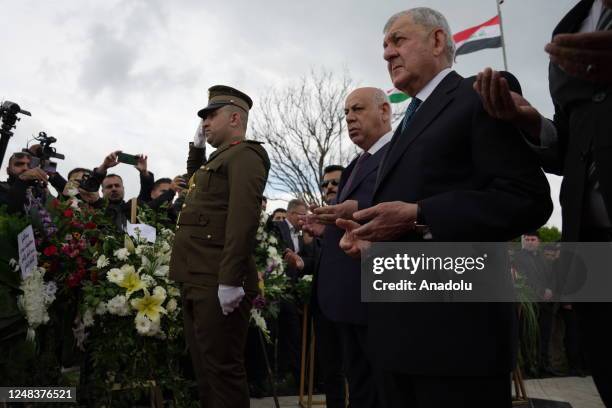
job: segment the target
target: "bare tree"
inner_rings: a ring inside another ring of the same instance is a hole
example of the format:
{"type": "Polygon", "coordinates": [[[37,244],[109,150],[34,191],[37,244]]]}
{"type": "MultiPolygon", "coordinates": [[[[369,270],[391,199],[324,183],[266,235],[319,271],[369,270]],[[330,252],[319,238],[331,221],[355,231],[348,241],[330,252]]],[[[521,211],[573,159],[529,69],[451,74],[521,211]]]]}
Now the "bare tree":
{"type": "Polygon", "coordinates": [[[345,130],[344,102],[354,84],[346,71],[340,76],[324,69],[310,71],[309,75],[282,89],[270,89],[258,105],[258,109],[253,116],[253,134],[255,139],[264,142],[272,163],[269,180],[271,186],[274,190],[291,194],[301,198],[309,204],[322,204],[319,184],[326,166],[332,164],[346,165],[357,153],[357,149],[351,142],[345,130]]]}

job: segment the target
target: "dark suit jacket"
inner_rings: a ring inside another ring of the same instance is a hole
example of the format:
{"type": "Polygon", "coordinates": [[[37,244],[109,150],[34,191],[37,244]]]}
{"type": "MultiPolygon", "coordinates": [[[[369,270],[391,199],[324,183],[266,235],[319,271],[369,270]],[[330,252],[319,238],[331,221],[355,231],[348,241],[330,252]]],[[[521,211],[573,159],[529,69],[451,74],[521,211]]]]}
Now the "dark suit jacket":
{"type": "MultiPolygon", "coordinates": [[[[316,300],[318,300],[318,306],[326,317],[332,321],[366,325],[367,321],[367,305],[361,302],[361,284],[360,261],[352,258],[345,254],[339,247],[339,243],[345,231],[333,225],[327,225],[322,240],[321,255],[313,285],[316,291],[316,300]]],[[[354,170],[357,159],[353,160],[343,172],[339,184],[338,193],[339,203],[349,200],[357,200],[361,206],[369,204],[376,180],[376,176],[379,164],[386,151],[386,145],[373,155],[363,161],[349,189],[345,189],[346,182],[354,170]]]]}
{"type": "MultiPolygon", "coordinates": [[[[601,192],[608,214],[612,217],[612,122],[609,117],[612,110],[612,86],[599,85],[571,77],[551,63],[549,70],[549,82],[551,94],[555,108],[555,113],[553,122],[557,130],[559,139],[558,148],[549,155],[545,153],[542,157],[545,170],[563,176],[560,198],[563,222],[562,234],[565,241],[580,241],[580,234],[584,199],[586,191],[587,176],[591,146],[601,192]]],[[[577,32],[590,10],[594,0],[582,0],[561,20],[552,35],[577,32]]]]}
{"type": "Polygon", "coordinates": [[[522,249],[515,254],[513,264],[519,274],[523,276],[526,280],[527,285],[534,290],[535,294],[539,300],[542,300],[545,289],[549,289],[554,290],[556,286],[555,275],[551,262],[544,258],[540,252],[535,252],[522,249]]]}
{"type": "Polygon", "coordinates": [[[301,271],[287,266],[286,275],[295,280],[300,278],[305,275],[309,275],[313,273],[316,256],[316,241],[310,244],[305,244],[301,234],[298,239],[300,248],[300,251],[296,251],[291,237],[289,227],[286,221],[275,221],[274,225],[280,236],[282,241],[283,250],[287,248],[297,253],[301,257],[304,262],[304,267],[301,271]]]}
{"type": "MultiPolygon", "coordinates": [[[[424,220],[429,226],[435,240],[443,242],[472,241],[506,241],[544,224],[552,211],[549,186],[536,158],[515,127],[487,116],[473,87],[474,77],[466,79],[451,71],[442,81],[415,114],[404,132],[397,131],[389,145],[373,195],[373,204],[398,200],[411,203],[419,203],[424,220]]],[[[423,303],[371,303],[368,307],[369,347],[373,361],[380,362],[382,369],[416,375],[450,376],[499,374],[510,372],[514,362],[516,342],[515,308],[513,304],[423,303]]],[[[509,269],[499,271],[499,279],[510,279],[509,269]]],[[[516,79],[506,73],[512,88],[519,88],[516,79]]],[[[417,236],[408,234],[399,241],[418,240],[417,236]]]]}

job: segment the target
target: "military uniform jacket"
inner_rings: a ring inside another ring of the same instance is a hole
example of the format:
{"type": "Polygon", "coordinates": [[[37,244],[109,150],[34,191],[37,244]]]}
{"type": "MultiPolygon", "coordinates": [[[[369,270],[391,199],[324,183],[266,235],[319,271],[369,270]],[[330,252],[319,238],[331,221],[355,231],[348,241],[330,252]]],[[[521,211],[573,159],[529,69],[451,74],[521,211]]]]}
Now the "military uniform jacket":
{"type": "MultiPolygon", "coordinates": [[[[208,161],[196,170],[188,168],[188,174],[193,174],[190,183],[189,191],[177,222],[177,227],[170,265],[170,277],[176,281],[207,286],[215,286],[222,284],[233,286],[242,286],[247,290],[257,290],[257,276],[253,254],[255,246],[255,239],[260,217],[262,198],[270,166],[268,155],[259,142],[247,140],[221,146],[210,157],[208,161]]],[[[188,166],[201,163],[203,150],[191,147],[188,166]]]]}

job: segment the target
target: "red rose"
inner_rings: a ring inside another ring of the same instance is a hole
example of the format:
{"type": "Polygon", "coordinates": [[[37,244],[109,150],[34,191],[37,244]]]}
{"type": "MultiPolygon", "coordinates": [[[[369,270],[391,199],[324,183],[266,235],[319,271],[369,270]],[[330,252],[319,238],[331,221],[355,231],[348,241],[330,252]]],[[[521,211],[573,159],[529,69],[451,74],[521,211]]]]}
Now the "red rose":
{"type": "Polygon", "coordinates": [[[43,254],[48,257],[50,257],[56,255],[58,251],[57,247],[54,245],[50,245],[43,250],[43,254]]]}
{"type": "Polygon", "coordinates": [[[84,228],[88,230],[92,230],[97,228],[97,226],[94,222],[90,221],[84,225],[84,228]]]}
{"type": "Polygon", "coordinates": [[[73,209],[66,209],[63,213],[64,216],[68,218],[72,218],[74,214],[72,210],[73,209]]]}
{"type": "Polygon", "coordinates": [[[75,274],[70,275],[68,279],[67,280],[67,284],[70,288],[74,288],[78,286],[82,278],[78,273],[73,273],[75,274]]]}
{"type": "Polygon", "coordinates": [[[60,202],[57,198],[54,198],[51,203],[53,208],[57,208],[59,206],[60,202]]]}

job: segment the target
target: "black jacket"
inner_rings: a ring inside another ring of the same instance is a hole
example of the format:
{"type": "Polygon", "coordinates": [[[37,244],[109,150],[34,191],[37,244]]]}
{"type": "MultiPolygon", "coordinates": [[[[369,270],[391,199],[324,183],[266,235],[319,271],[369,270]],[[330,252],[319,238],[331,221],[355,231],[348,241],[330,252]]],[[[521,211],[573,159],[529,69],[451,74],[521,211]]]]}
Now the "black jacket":
{"type": "MultiPolygon", "coordinates": [[[[546,222],[552,211],[549,186],[535,156],[516,128],[507,123],[491,118],[483,109],[481,101],[473,88],[474,78],[464,78],[452,71],[442,81],[414,115],[404,132],[397,130],[388,147],[388,154],[383,162],[372,199],[372,205],[397,200],[412,203],[419,203],[424,221],[430,228],[434,240],[444,242],[470,241],[475,242],[504,242],[539,227],[546,222]]],[[[417,375],[450,376],[508,374],[514,365],[516,345],[516,315],[514,305],[507,303],[370,303],[368,307],[369,350],[372,358],[385,370],[417,375]]],[[[511,279],[509,270],[499,270],[495,279],[511,279]]],[[[506,73],[512,89],[519,90],[517,79],[506,73]]],[[[419,236],[407,234],[400,241],[419,240],[419,236]]]]}
{"type": "MultiPolygon", "coordinates": [[[[333,225],[327,225],[322,239],[321,254],[313,284],[315,298],[318,302],[318,306],[326,317],[332,321],[359,324],[367,324],[367,305],[361,301],[361,269],[360,260],[349,257],[339,248],[339,243],[345,231],[333,225]]],[[[385,146],[361,163],[349,189],[344,188],[348,179],[354,170],[357,159],[353,160],[342,173],[337,195],[339,203],[349,200],[357,200],[360,207],[368,206],[371,200],[379,164],[386,151],[385,146]]]]}
{"type": "MultiPolygon", "coordinates": [[[[557,149],[544,152],[541,156],[546,171],[563,176],[560,197],[563,225],[562,232],[564,241],[579,242],[583,219],[583,207],[585,195],[587,191],[587,176],[591,151],[596,167],[600,190],[608,215],[612,217],[612,122],[609,118],[612,108],[612,86],[596,84],[571,77],[551,62],[549,69],[549,86],[555,110],[553,122],[558,134],[558,142],[557,149]]],[[[560,21],[552,35],[577,32],[590,10],[594,0],[582,0],[560,21]]]]}

